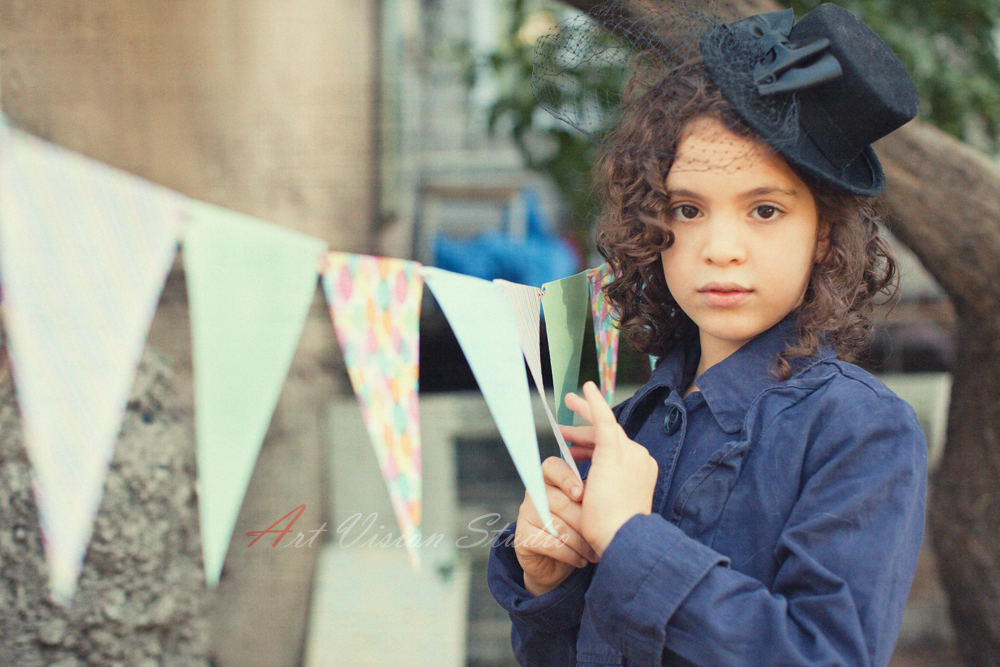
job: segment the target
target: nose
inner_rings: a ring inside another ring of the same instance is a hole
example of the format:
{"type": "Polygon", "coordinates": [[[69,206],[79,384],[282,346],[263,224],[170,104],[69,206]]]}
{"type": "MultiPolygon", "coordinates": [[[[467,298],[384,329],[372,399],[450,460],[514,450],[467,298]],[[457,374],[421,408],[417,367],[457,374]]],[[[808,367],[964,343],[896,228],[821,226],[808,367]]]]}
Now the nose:
{"type": "Polygon", "coordinates": [[[704,227],[706,233],[703,242],[703,258],[710,264],[721,266],[740,264],[747,259],[747,250],[740,223],[733,216],[725,215],[717,215],[712,217],[704,227]]]}

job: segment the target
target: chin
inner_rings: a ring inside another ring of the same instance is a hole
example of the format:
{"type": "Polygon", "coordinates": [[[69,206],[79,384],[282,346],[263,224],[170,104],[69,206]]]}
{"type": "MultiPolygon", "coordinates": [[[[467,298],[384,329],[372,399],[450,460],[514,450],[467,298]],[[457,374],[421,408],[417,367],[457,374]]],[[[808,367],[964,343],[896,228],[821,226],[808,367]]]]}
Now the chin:
{"type": "Polygon", "coordinates": [[[735,321],[731,318],[715,318],[711,321],[706,322],[704,327],[699,325],[699,330],[718,339],[735,343],[751,339],[770,328],[750,323],[735,321]]]}

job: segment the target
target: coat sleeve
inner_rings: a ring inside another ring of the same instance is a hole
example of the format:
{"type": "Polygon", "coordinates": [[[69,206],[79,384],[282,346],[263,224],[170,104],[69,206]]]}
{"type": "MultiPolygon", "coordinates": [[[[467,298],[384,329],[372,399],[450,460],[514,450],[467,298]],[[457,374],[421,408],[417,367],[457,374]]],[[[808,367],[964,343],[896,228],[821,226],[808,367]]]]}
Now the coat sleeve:
{"type": "Polygon", "coordinates": [[[778,570],[770,586],[729,567],[728,558],[690,537],[659,515],[635,516],[620,529],[604,553],[585,598],[601,639],[624,653],[627,664],[656,665],[681,657],[694,664],[719,667],[773,664],[877,666],[887,665],[894,647],[923,534],[926,485],[926,443],[910,406],[891,395],[837,407],[835,419],[814,427],[799,423],[772,430],[773,437],[807,439],[800,491],[772,552],[778,570]]]}
{"type": "Polygon", "coordinates": [[[498,603],[510,614],[512,622],[512,645],[517,662],[523,666],[572,666],[576,664],[576,640],[584,607],[584,597],[594,569],[592,565],[574,571],[560,586],[540,596],[534,596],[525,589],[522,570],[514,552],[513,544],[515,525],[513,524],[495,538],[488,565],[488,581],[490,589],[498,603]]]}

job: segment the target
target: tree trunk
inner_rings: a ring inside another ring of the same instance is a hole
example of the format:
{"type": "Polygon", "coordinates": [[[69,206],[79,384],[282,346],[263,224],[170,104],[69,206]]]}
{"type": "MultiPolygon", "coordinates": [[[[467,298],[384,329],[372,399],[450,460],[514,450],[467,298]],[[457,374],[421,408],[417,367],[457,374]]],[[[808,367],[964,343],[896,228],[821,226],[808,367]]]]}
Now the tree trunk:
{"type": "MultiPolygon", "coordinates": [[[[937,555],[940,578],[948,596],[957,647],[969,667],[1000,666],[1000,399],[1000,260],[1000,168],[972,148],[917,119],[879,142],[876,147],[886,170],[888,185],[884,196],[893,217],[892,232],[913,252],[951,298],[956,312],[956,354],[946,446],[940,467],[931,481],[929,500],[930,539],[937,555]]],[[[770,0],[743,0],[740,10],[749,13],[782,9],[770,0]]],[[[587,12],[601,4],[599,0],[569,0],[569,4],[587,12]]]]}
{"type": "Polygon", "coordinates": [[[960,317],[957,335],[960,342],[954,372],[962,380],[953,386],[947,445],[941,465],[933,479],[930,512],[931,537],[938,559],[939,575],[949,598],[951,618],[956,632],[957,647],[968,667],[995,667],[1000,664],[1000,484],[1000,443],[997,436],[1000,423],[1000,363],[997,346],[1000,330],[994,321],[992,329],[970,323],[969,319],[960,317]]]}
{"type": "Polygon", "coordinates": [[[1000,665],[1000,429],[1000,285],[995,278],[1000,270],[1000,169],[976,151],[930,126],[913,122],[880,142],[877,147],[888,176],[887,201],[894,215],[893,233],[917,255],[951,298],[957,315],[956,354],[946,447],[940,466],[932,479],[929,508],[930,537],[937,556],[941,581],[948,595],[957,647],[969,667],[984,667],[1000,665]]]}

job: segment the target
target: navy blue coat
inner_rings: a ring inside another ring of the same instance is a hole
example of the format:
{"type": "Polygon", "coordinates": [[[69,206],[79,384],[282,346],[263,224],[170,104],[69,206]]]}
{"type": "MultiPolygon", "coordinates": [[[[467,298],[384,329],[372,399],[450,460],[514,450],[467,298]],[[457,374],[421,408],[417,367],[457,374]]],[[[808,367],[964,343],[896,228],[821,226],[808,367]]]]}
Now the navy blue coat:
{"type": "Polygon", "coordinates": [[[763,665],[885,667],[892,655],[923,535],[926,486],[926,442],[912,409],[873,376],[824,349],[817,357],[798,361],[792,378],[778,382],[768,368],[793,335],[789,319],[764,333],[696,379],[702,395],[680,398],[697,362],[697,344],[680,347],[662,361],[647,384],[614,411],[627,433],[650,450],[660,467],[652,515],[634,515],[615,535],[598,564],[579,569],[552,591],[535,598],[526,591],[513,547],[513,525],[496,538],[490,559],[488,581],[496,600],[511,614],[513,650],[521,665],[702,665],[708,667],[763,665]]]}

